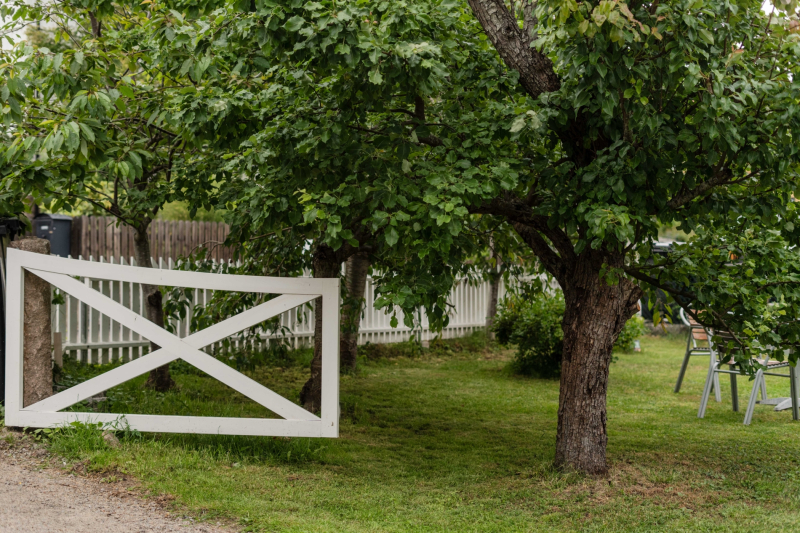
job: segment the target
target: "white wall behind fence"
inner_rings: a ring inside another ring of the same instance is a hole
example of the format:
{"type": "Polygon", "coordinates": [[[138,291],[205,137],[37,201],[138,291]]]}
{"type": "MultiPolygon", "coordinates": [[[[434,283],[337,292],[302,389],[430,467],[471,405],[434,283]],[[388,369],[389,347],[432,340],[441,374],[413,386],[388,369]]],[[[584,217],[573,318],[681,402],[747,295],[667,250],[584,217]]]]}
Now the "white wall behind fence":
{"type": "MultiPolygon", "coordinates": [[[[149,342],[145,339],[71,296],[64,294],[64,303],[53,306],[53,331],[61,333],[64,352],[85,362],[97,363],[118,360],[128,361],[149,352],[149,342]]],[[[451,304],[449,325],[440,333],[443,338],[460,337],[484,327],[489,295],[489,283],[471,284],[462,279],[453,289],[448,300],[451,304]]],[[[365,303],[359,334],[359,344],[407,341],[413,334],[425,341],[437,336],[430,330],[425,312],[421,313],[421,328],[414,331],[403,325],[403,312],[397,311],[399,326],[393,329],[390,324],[391,315],[374,308],[375,292],[372,278],[368,278],[365,295],[365,303]]],[[[277,337],[282,337],[296,347],[308,345],[314,333],[313,309],[305,308],[288,311],[280,316],[281,333],[273,334],[261,333],[257,343],[262,345],[277,337]]],[[[109,281],[83,278],[83,282],[143,316],[142,289],[138,283],[109,281]]],[[[192,306],[203,305],[212,296],[210,290],[195,290],[192,306]]],[[[190,334],[188,318],[175,324],[178,336],[184,337],[190,334]]],[[[98,261],[135,265],[134,258],[107,261],[101,256],[98,261]]],[[[173,269],[173,260],[154,261],[158,268],[173,269]]],[[[236,346],[241,347],[241,342],[232,339],[236,346]]],[[[218,349],[218,345],[210,348],[218,349]]]]}

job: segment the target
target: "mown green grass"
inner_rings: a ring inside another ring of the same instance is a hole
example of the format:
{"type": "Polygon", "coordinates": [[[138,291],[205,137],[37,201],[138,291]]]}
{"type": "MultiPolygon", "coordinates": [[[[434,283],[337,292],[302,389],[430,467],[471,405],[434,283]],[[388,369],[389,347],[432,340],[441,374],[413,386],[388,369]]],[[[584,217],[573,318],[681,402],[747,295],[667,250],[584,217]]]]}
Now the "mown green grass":
{"type": "MultiPolygon", "coordinates": [[[[341,436],[339,440],[287,439],[188,435],[128,435],[115,450],[83,430],[58,434],[50,442],[56,450],[101,471],[121,470],[137,477],[155,493],[169,493],[199,517],[229,517],[251,531],[760,531],[798,531],[800,517],[800,423],[793,423],[789,411],[778,413],[759,405],[751,427],[742,426],[743,413],[731,412],[728,380],[722,380],[723,403],[711,402],[705,420],[695,417],[708,360],[694,357],[680,395],[672,392],[685,341],[681,338],[649,337],[642,340],[643,353],[620,354],[611,371],[608,415],[610,476],[598,480],[552,470],[558,395],[558,382],[514,377],[505,372],[510,353],[494,349],[482,349],[475,339],[415,357],[384,358],[406,350],[378,349],[382,358],[363,362],[358,373],[341,377],[341,436]]],[[[178,368],[179,391],[162,395],[141,391],[141,379],[110,392],[111,403],[99,407],[115,411],[232,416],[269,416],[266,411],[209,379],[178,368]]],[[[296,398],[307,372],[302,365],[288,363],[282,367],[259,368],[249,374],[290,398],[296,398]]],[[[788,380],[768,380],[770,395],[788,395],[788,380]]],[[[745,406],[752,382],[740,379],[741,404],[745,406]]]]}

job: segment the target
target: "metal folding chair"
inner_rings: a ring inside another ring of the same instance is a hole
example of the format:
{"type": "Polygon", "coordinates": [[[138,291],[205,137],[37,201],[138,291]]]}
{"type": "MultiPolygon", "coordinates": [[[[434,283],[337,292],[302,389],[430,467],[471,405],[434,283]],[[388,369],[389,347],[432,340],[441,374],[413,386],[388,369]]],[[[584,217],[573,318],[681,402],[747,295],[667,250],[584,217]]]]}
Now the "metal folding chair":
{"type": "MultiPolygon", "coordinates": [[[[766,355],[763,359],[758,359],[754,361],[765,367],[766,371],[762,368],[757,371],[754,379],[753,386],[744,420],[744,425],[750,425],[756,404],[775,405],[775,411],[791,408],[794,421],[800,419],[800,412],[798,394],[800,387],[796,370],[787,362],[773,361],[766,355]],[[765,376],[772,376],[790,379],[790,398],[767,398],[765,376]],[[782,368],[788,368],[788,374],[774,372],[782,368]],[[759,391],[762,399],[758,402],[759,391]]],[[[716,345],[709,335],[712,363],[706,380],[698,414],[698,418],[704,418],[713,381],[721,373],[729,374],[731,382],[732,407],[734,412],[739,412],[737,376],[742,373],[733,359],[733,353],[726,353],[727,349],[724,344],[716,345]]],[[[725,342],[734,339],[730,332],[715,332],[725,342]]]]}
{"type": "MultiPolygon", "coordinates": [[[[715,364],[714,357],[710,347],[710,337],[704,327],[692,318],[686,315],[682,307],[678,313],[683,324],[690,328],[685,353],[677,381],[674,390],[675,394],[679,392],[689,363],[690,357],[698,355],[705,355],[710,357],[709,369],[715,364]]],[[[716,401],[721,403],[721,397],[718,374],[714,374],[713,386],[716,401]]]]}

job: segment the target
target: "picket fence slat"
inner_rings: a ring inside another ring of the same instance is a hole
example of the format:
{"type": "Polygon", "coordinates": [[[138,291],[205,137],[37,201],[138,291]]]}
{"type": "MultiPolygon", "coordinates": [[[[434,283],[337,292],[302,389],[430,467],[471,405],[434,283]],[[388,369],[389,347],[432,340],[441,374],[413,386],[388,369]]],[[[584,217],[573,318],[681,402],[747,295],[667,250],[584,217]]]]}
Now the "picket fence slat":
{"type": "MultiPolygon", "coordinates": [[[[120,360],[126,362],[149,353],[149,342],[140,335],[104,316],[99,311],[68,295],[64,295],[66,303],[54,305],[53,331],[62,333],[63,352],[84,362],[105,363],[120,360]]],[[[402,312],[397,308],[398,328],[392,328],[390,324],[391,315],[374,308],[374,280],[369,276],[365,293],[365,304],[358,339],[359,345],[399,342],[409,340],[413,335],[422,341],[432,340],[437,334],[431,331],[424,311],[418,318],[421,326],[415,332],[404,325],[402,312]]],[[[449,325],[439,334],[444,338],[461,337],[484,327],[489,291],[489,283],[469,284],[463,279],[456,284],[448,299],[452,305],[449,325]]],[[[314,333],[313,309],[306,307],[281,314],[279,320],[280,327],[277,332],[261,332],[255,345],[249,346],[255,349],[277,338],[287,341],[295,348],[311,345],[314,333]]],[[[107,281],[84,278],[82,282],[142,316],[145,314],[141,284],[128,281],[107,281]]],[[[189,320],[196,307],[205,305],[214,292],[208,289],[195,289],[187,318],[174,324],[176,335],[183,339],[191,334],[189,320]]],[[[131,253],[127,261],[121,257],[117,259],[90,255],[77,257],[82,260],[137,265],[131,253]]],[[[158,268],[173,270],[175,263],[171,258],[160,257],[151,261],[158,268]]],[[[214,352],[221,347],[221,342],[205,349],[214,352]]],[[[93,233],[99,236],[99,224],[93,233]]],[[[234,347],[241,347],[236,340],[234,347]]]]}

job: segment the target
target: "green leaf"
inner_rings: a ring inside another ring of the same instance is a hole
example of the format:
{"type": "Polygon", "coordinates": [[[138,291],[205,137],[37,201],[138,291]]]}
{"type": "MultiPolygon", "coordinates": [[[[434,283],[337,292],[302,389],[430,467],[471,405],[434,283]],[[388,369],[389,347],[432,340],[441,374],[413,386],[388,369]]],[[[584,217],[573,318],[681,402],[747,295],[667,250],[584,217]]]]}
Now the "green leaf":
{"type": "Polygon", "coordinates": [[[613,118],[614,114],[615,104],[611,97],[607,95],[607,98],[603,101],[602,105],[602,109],[605,114],[613,118]]]}
{"type": "Polygon", "coordinates": [[[7,103],[8,103],[12,111],[13,111],[17,114],[21,115],[22,111],[20,106],[17,100],[13,97],[8,97],[7,103]]]}
{"type": "Polygon", "coordinates": [[[705,29],[699,29],[698,31],[702,39],[709,44],[714,44],[714,38],[712,34],[712,33],[705,29]]]}
{"type": "Polygon", "coordinates": [[[305,21],[302,17],[298,16],[294,16],[285,23],[283,27],[287,30],[292,32],[296,32],[298,30],[304,25],[305,21]]]}
{"type": "Polygon", "coordinates": [[[183,76],[184,75],[189,71],[193,64],[193,59],[190,57],[184,61],[179,71],[179,75],[183,76]]]}
{"type": "Polygon", "coordinates": [[[526,115],[524,114],[518,116],[513,122],[509,130],[512,134],[522,130],[526,124],[526,115]]]}
{"type": "Polygon", "coordinates": [[[117,87],[121,94],[131,99],[135,98],[134,92],[133,91],[130,86],[126,85],[121,85],[117,87]]]}
{"type": "Polygon", "coordinates": [[[385,239],[388,246],[393,246],[397,243],[399,239],[399,235],[395,227],[389,226],[385,234],[385,239]]]}
{"type": "Polygon", "coordinates": [[[79,123],[79,126],[85,137],[89,142],[95,142],[95,137],[94,133],[90,127],[83,123],[79,123]]]}
{"type": "Polygon", "coordinates": [[[379,68],[376,67],[375,69],[371,71],[368,77],[370,82],[376,85],[381,85],[383,82],[383,78],[379,69],[379,68]]]}

